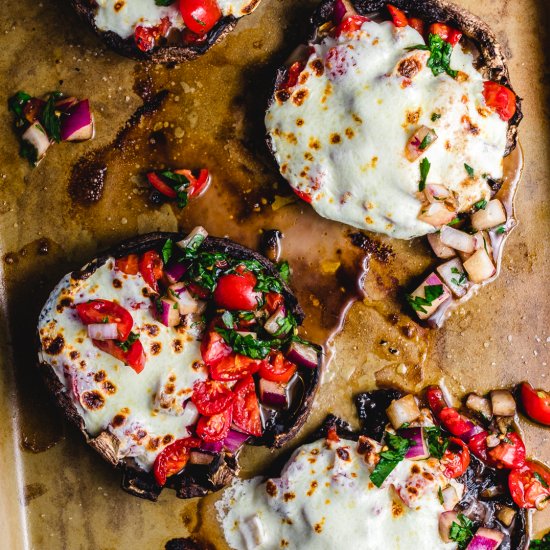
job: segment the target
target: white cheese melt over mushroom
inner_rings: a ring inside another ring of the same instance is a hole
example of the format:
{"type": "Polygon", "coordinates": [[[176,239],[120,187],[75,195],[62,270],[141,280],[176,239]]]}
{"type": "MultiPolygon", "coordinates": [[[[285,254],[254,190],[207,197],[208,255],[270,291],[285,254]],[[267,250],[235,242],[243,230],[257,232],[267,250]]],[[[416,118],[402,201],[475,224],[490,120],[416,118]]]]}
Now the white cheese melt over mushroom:
{"type": "Polygon", "coordinates": [[[87,279],[75,280],[68,274],[54,289],[40,315],[38,328],[42,346],[39,359],[51,365],[83,420],[86,431],[93,438],[106,429],[120,439],[119,458],[134,457],[139,465],[146,470],[150,469],[158,453],[169,443],[189,435],[183,418],[184,410],[183,404],[191,395],[194,382],[208,377],[201,358],[200,343],[188,330],[169,328],[153,318],[151,298],[144,296],[147,286],[141,275],[127,275],[116,269],[114,259],[110,258],[87,279]],[[145,369],[139,374],[119,360],[95,347],[73,305],[93,299],[103,299],[115,301],[127,309],[133,317],[133,332],[139,335],[146,357],[145,369]],[[63,337],[62,346],[50,345],[57,337],[63,337]]]}
{"type": "MultiPolygon", "coordinates": [[[[402,460],[379,489],[369,479],[369,468],[364,459],[356,450],[357,442],[343,440],[328,447],[323,439],[297,449],[279,478],[264,481],[260,478],[234,481],[217,504],[218,518],[229,546],[238,550],[266,550],[270,549],[329,550],[344,548],[364,550],[456,549],[456,543],[443,543],[438,532],[438,519],[444,509],[438,498],[438,488],[447,486],[450,482],[443,476],[435,459],[420,461],[402,460]]],[[[460,495],[463,490],[462,484],[450,481],[460,495]]]]}
{"type": "Polygon", "coordinates": [[[320,44],[315,44],[297,84],[286,101],[278,93],[266,114],[266,127],[282,174],[294,189],[311,195],[313,208],[321,215],[356,227],[407,239],[434,231],[435,227],[417,219],[421,204],[416,195],[419,189],[420,161],[426,157],[432,165],[426,182],[443,184],[457,195],[459,211],[467,209],[478,200],[491,197],[486,177],[501,178],[503,157],[506,143],[507,123],[485,105],[482,75],[473,67],[473,57],[459,46],[454,47],[450,68],[460,71],[456,80],[444,73],[435,77],[426,63],[429,51],[405,51],[407,47],[425,43],[422,36],[411,27],[397,28],[390,22],[365,22],[359,31],[343,34],[337,38],[326,37],[320,44]],[[405,157],[405,149],[408,141],[421,126],[433,129],[438,137],[413,163],[405,157]],[[474,170],[473,178],[467,173],[465,163],[474,170]]]}

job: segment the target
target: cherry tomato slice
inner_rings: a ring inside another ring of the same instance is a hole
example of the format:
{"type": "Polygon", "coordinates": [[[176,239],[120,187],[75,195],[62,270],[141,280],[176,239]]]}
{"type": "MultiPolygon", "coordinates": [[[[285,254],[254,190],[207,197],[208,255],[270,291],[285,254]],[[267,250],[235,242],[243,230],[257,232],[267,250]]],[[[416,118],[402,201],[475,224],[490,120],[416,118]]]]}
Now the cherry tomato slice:
{"type": "Polygon", "coordinates": [[[125,308],[114,302],[101,299],[98,299],[76,305],[76,310],[82,322],[87,325],[98,323],[117,323],[118,340],[125,341],[128,337],[131,331],[133,324],[133,319],[131,315],[125,308]]]}
{"type": "Polygon", "coordinates": [[[529,383],[525,382],[520,385],[520,392],[523,408],[528,417],[535,421],[547,426],[550,426],[550,394],[542,390],[535,390],[529,383]]]}
{"type": "Polygon", "coordinates": [[[337,37],[344,33],[348,33],[356,31],[360,29],[365,22],[370,21],[370,19],[366,17],[358,15],[351,15],[342,20],[339,24],[335,29],[334,32],[337,37]]]}
{"type": "Polygon", "coordinates": [[[211,330],[203,335],[203,338],[201,342],[201,355],[203,360],[207,366],[212,367],[228,356],[232,354],[232,348],[225,342],[223,338],[218,332],[211,330]]]}
{"type": "Polygon", "coordinates": [[[328,430],[326,438],[327,441],[336,443],[340,442],[340,438],[337,433],[337,431],[335,427],[330,427],[328,430]]]}
{"type": "Polygon", "coordinates": [[[224,383],[213,380],[207,380],[205,381],[197,381],[193,387],[193,393],[191,399],[196,406],[200,414],[210,416],[221,413],[233,404],[236,395],[224,383]]]}
{"type": "Polygon", "coordinates": [[[206,169],[201,169],[197,177],[193,173],[191,170],[185,169],[181,169],[179,170],[175,170],[174,173],[182,175],[186,177],[189,181],[189,185],[187,189],[187,194],[189,199],[195,198],[201,195],[206,189],[209,185],[211,181],[210,172],[206,169]]]}
{"type": "Polygon", "coordinates": [[[137,254],[131,254],[121,258],[117,258],[115,261],[116,268],[126,274],[131,275],[136,275],[139,271],[138,262],[139,258],[137,254]]]}
{"type": "Polygon", "coordinates": [[[224,275],[219,279],[213,295],[214,301],[219,308],[231,310],[244,310],[249,311],[257,309],[259,303],[261,299],[261,293],[254,291],[256,280],[253,274],[247,275],[235,273],[224,275]]]}
{"type": "Polygon", "coordinates": [[[265,296],[265,308],[271,316],[274,312],[280,307],[284,305],[284,299],[282,294],[276,292],[270,291],[265,296]]]}
{"type": "Polygon", "coordinates": [[[489,449],[487,443],[488,432],[483,431],[471,437],[468,443],[468,446],[471,452],[484,463],[491,467],[495,467],[495,465],[491,459],[488,454],[489,449]]]}
{"type": "Polygon", "coordinates": [[[303,61],[297,61],[291,65],[287,69],[285,77],[279,85],[277,90],[285,90],[293,87],[297,84],[299,75],[301,74],[307,64],[303,61]]]}
{"type": "Polygon", "coordinates": [[[461,32],[447,25],[440,23],[435,23],[430,26],[429,31],[430,34],[434,34],[439,36],[445,41],[449,43],[454,46],[459,42],[462,36],[461,32]]]}
{"type": "Polygon", "coordinates": [[[312,198],[310,194],[304,191],[298,190],[300,189],[293,188],[294,193],[302,200],[307,203],[311,204],[313,199],[312,198]]]}
{"type": "Polygon", "coordinates": [[[109,340],[102,341],[98,340],[92,340],[95,346],[99,349],[111,355],[133,369],[138,374],[144,370],[146,359],[144,350],[140,340],[135,341],[134,343],[130,345],[127,351],[120,347],[120,342],[109,340]]]}
{"type": "Polygon", "coordinates": [[[457,478],[464,474],[470,463],[470,452],[466,444],[458,438],[454,437],[449,437],[449,446],[445,452],[441,461],[444,468],[444,475],[449,478],[457,478]]]}
{"type": "Polygon", "coordinates": [[[387,8],[392,18],[393,24],[397,27],[404,27],[410,24],[409,23],[407,17],[403,11],[396,7],[390,4],[387,4],[387,8]]]}
{"type": "Polygon", "coordinates": [[[254,381],[252,376],[248,376],[238,382],[233,389],[236,397],[233,407],[233,423],[241,430],[253,436],[260,437],[263,432],[261,417],[254,381]]]}
{"type": "Polygon", "coordinates": [[[534,462],[526,461],[522,467],[514,469],[509,473],[508,484],[512,498],[517,505],[522,508],[536,508],[540,510],[544,508],[550,501],[550,473],[540,465],[534,462]]]}
{"type": "Polygon", "coordinates": [[[191,282],[187,284],[187,288],[191,294],[195,297],[202,299],[207,299],[210,295],[210,291],[206,288],[205,288],[198,284],[193,282],[191,282]]]}
{"type": "Polygon", "coordinates": [[[472,422],[461,414],[453,407],[446,407],[439,412],[439,419],[443,426],[453,435],[459,437],[467,436],[474,426],[472,422]]]}
{"type": "Polygon", "coordinates": [[[180,439],[164,448],[157,456],[154,463],[153,470],[156,481],[160,486],[164,486],[168,477],[176,474],[182,470],[188,462],[190,449],[199,447],[201,443],[199,439],[192,437],[180,439]]]}
{"type": "Polygon", "coordinates": [[[525,462],[526,451],[525,446],[519,435],[514,432],[509,432],[501,443],[488,451],[488,455],[497,468],[513,469],[523,466],[525,462]]]}
{"type": "Polygon", "coordinates": [[[165,16],[159,25],[150,27],[141,26],[137,26],[134,32],[134,38],[137,48],[144,52],[147,52],[153,49],[156,45],[159,39],[167,34],[171,26],[169,18],[165,16]]]}
{"type": "Polygon", "coordinates": [[[419,18],[414,17],[410,17],[408,20],[408,24],[413,28],[419,32],[419,34],[424,35],[425,25],[423,20],[419,18]]]}
{"type": "Polygon", "coordinates": [[[199,420],[196,429],[197,434],[204,442],[216,442],[225,439],[230,429],[232,418],[232,409],[230,406],[228,409],[218,414],[211,416],[202,416],[199,420]]]}
{"type": "Polygon", "coordinates": [[[177,192],[167,183],[162,179],[162,177],[155,172],[148,172],[146,176],[150,184],[158,191],[163,195],[167,197],[172,199],[177,197],[177,192]]]}
{"type": "Polygon", "coordinates": [[[159,292],[158,280],[162,278],[163,272],[163,263],[159,254],[156,251],[152,250],[144,253],[139,260],[139,270],[146,283],[157,293],[159,292]]]}
{"type": "Polygon", "coordinates": [[[275,382],[287,383],[294,375],[298,367],[293,363],[285,358],[281,352],[273,352],[270,356],[268,361],[263,361],[259,373],[260,377],[275,382]]]}
{"type": "Polygon", "coordinates": [[[222,14],[216,0],[180,0],[179,7],[183,20],[187,28],[199,35],[203,35],[210,31],[221,17],[222,14]]]}
{"type": "Polygon", "coordinates": [[[215,364],[210,366],[209,369],[210,375],[213,380],[228,381],[238,380],[258,372],[263,363],[261,360],[257,360],[238,354],[231,354],[215,364]]]}
{"type": "Polygon", "coordinates": [[[443,409],[448,407],[446,400],[445,400],[443,392],[439,386],[429,386],[426,390],[426,396],[430,408],[436,417],[437,419],[440,413],[443,409]]]}
{"type": "Polygon", "coordinates": [[[497,112],[502,120],[507,121],[513,117],[516,111],[516,96],[511,90],[504,86],[495,82],[489,81],[485,81],[483,93],[486,104],[497,112]]]}

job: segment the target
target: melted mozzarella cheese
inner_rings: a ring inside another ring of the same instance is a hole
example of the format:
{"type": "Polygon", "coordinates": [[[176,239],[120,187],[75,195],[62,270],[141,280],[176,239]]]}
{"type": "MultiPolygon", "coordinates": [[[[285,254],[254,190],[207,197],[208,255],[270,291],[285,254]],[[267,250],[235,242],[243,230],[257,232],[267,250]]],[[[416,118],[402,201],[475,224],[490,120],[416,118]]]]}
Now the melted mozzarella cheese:
{"type": "Polygon", "coordinates": [[[461,212],[483,198],[488,199],[491,193],[485,177],[502,178],[502,162],[506,144],[507,124],[484,104],[482,75],[473,67],[473,56],[458,46],[453,49],[451,67],[461,72],[455,80],[444,72],[436,77],[426,65],[430,53],[423,51],[408,52],[405,48],[424,43],[422,36],[411,27],[397,28],[390,22],[365,22],[359,31],[343,34],[337,38],[328,37],[314,46],[305,68],[289,98],[277,94],[266,115],[266,126],[281,173],[294,189],[311,195],[313,207],[320,215],[357,227],[405,239],[435,231],[434,227],[417,219],[421,204],[416,196],[419,186],[421,158],[426,158],[432,163],[427,182],[444,184],[456,194],[461,212]],[[405,156],[405,147],[410,137],[422,125],[434,129],[438,138],[419,159],[411,163],[405,156]],[[421,69],[408,80],[396,70],[402,60],[414,56],[421,69]],[[474,178],[468,176],[464,164],[473,167],[474,178]]]}
{"type": "MultiPolygon", "coordinates": [[[[172,28],[181,29],[185,26],[179,10],[179,0],[168,6],[157,6],[153,0],[97,0],[97,10],[95,18],[95,24],[99,30],[113,32],[124,38],[132,36],[137,26],[153,27],[158,25],[164,17],[168,17],[172,28]]],[[[218,4],[223,16],[233,15],[237,17],[251,13],[257,4],[256,0],[219,0],[218,4]]]]}
{"type": "Polygon", "coordinates": [[[279,478],[265,481],[260,478],[234,481],[217,504],[218,517],[228,544],[236,550],[264,550],[282,548],[301,550],[332,550],[336,548],[351,548],[359,550],[407,550],[411,548],[457,549],[456,543],[443,543],[438,532],[439,515],[444,511],[438,497],[438,489],[451,483],[461,495],[463,486],[453,480],[449,481],[442,475],[438,460],[432,459],[420,461],[402,460],[379,489],[370,480],[370,471],[362,456],[356,450],[357,442],[342,440],[329,446],[322,440],[297,449],[279,478]]]}
{"type": "Polygon", "coordinates": [[[150,469],[157,454],[169,443],[189,435],[181,419],[183,404],[191,395],[194,382],[208,377],[200,355],[200,343],[189,330],[170,328],[156,321],[152,315],[150,298],[145,295],[147,286],[141,275],[127,275],[114,268],[114,259],[110,258],[87,279],[76,280],[67,274],[52,292],[39,317],[39,333],[42,345],[40,360],[50,363],[83,419],[86,432],[93,438],[106,429],[120,440],[119,458],[134,457],[141,468],[150,469]],[[138,334],[146,355],[145,369],[138,374],[130,367],[94,346],[72,305],[85,302],[92,299],[104,299],[118,302],[130,312],[134,321],[133,332],[138,334]],[[51,343],[61,342],[62,346],[51,343]]]}

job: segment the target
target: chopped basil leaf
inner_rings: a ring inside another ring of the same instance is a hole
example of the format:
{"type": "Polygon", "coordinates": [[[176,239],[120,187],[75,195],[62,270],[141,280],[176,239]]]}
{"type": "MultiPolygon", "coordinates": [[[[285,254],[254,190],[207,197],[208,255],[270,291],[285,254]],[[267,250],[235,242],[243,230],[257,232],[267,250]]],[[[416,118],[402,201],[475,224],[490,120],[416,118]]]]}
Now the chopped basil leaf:
{"type": "Polygon", "coordinates": [[[541,539],[532,540],[530,543],[529,549],[532,550],[550,550],[550,532],[546,534],[545,534],[543,538],[541,539]]]}
{"type": "Polygon", "coordinates": [[[459,513],[457,517],[458,522],[453,522],[450,529],[449,538],[454,541],[457,542],[459,550],[464,550],[467,546],[469,542],[473,537],[474,523],[468,518],[462,514],[459,513]]]}
{"type": "Polygon", "coordinates": [[[216,331],[222,336],[226,343],[230,345],[234,352],[255,359],[264,359],[269,353],[272,347],[274,347],[274,342],[257,339],[250,335],[243,335],[234,330],[216,327],[216,331]]]}
{"type": "Polygon", "coordinates": [[[434,34],[430,34],[428,40],[428,45],[420,44],[406,48],[407,51],[416,50],[423,50],[430,51],[430,56],[427,65],[432,71],[433,75],[436,76],[444,72],[445,72],[454,79],[459,72],[450,68],[451,56],[453,48],[451,44],[445,41],[438,35],[434,34]]]}
{"type": "Polygon", "coordinates": [[[485,209],[487,205],[487,200],[483,199],[474,204],[474,207],[476,210],[485,209]]]}
{"type": "Polygon", "coordinates": [[[441,118],[441,114],[433,112],[431,116],[431,121],[435,122],[437,120],[440,118],[441,118]]]}
{"type": "Polygon", "coordinates": [[[386,432],[385,435],[385,443],[389,449],[380,453],[380,459],[370,476],[370,480],[378,487],[380,487],[384,481],[394,469],[404,458],[411,444],[411,443],[408,439],[386,432]]]}
{"type": "Polygon", "coordinates": [[[425,298],[431,302],[432,302],[437,298],[443,294],[443,287],[440,283],[439,285],[428,285],[424,287],[425,294],[425,298]]]}
{"type": "Polygon", "coordinates": [[[277,269],[281,278],[287,283],[289,282],[290,276],[290,269],[289,265],[287,261],[282,261],[284,262],[280,262],[277,266],[277,269]]]}
{"type": "Polygon", "coordinates": [[[433,139],[433,137],[431,133],[427,133],[420,144],[419,147],[420,150],[424,150],[432,143],[433,139]]]}
{"type": "Polygon", "coordinates": [[[27,159],[31,164],[35,165],[38,160],[38,152],[34,145],[25,140],[22,140],[19,152],[21,157],[27,159]]]}
{"type": "Polygon", "coordinates": [[[125,352],[128,352],[130,348],[135,342],[139,340],[139,335],[131,331],[128,337],[124,342],[116,341],[115,344],[125,352]]]}
{"type": "Polygon", "coordinates": [[[458,217],[456,217],[447,224],[448,226],[452,226],[457,224],[461,222],[461,219],[458,217]]]}
{"type": "Polygon", "coordinates": [[[186,248],[183,252],[183,261],[190,260],[189,266],[185,276],[187,280],[191,280],[197,283],[211,292],[215,289],[219,277],[229,266],[229,262],[226,256],[221,253],[212,253],[194,250],[196,249],[186,248]]]}
{"type": "Polygon", "coordinates": [[[423,313],[428,313],[424,306],[431,306],[433,301],[434,300],[443,294],[443,285],[428,285],[424,287],[425,297],[417,296],[413,296],[410,294],[406,294],[406,298],[409,304],[414,311],[419,311],[423,313]]]}
{"type": "Polygon", "coordinates": [[[163,246],[162,251],[162,255],[163,261],[166,265],[170,259],[172,255],[173,251],[173,242],[171,239],[167,239],[163,246]]]}
{"type": "Polygon", "coordinates": [[[452,266],[451,271],[454,274],[459,275],[458,279],[453,277],[451,280],[454,284],[461,286],[465,284],[467,280],[466,272],[462,271],[461,271],[457,268],[452,266]]]}
{"type": "Polygon", "coordinates": [[[244,265],[247,269],[255,274],[257,280],[255,288],[256,291],[267,292],[273,291],[280,293],[282,290],[282,286],[280,282],[277,278],[267,274],[264,266],[256,260],[243,260],[236,265],[244,265]]]}
{"type": "Polygon", "coordinates": [[[534,476],[541,484],[544,488],[549,488],[549,486],[545,479],[537,472],[534,472],[534,476]]]}
{"type": "Polygon", "coordinates": [[[61,95],[61,93],[56,91],[51,93],[44,107],[41,117],[41,121],[48,136],[56,142],[61,142],[61,134],[60,113],[56,111],[55,104],[61,95]]]}
{"type": "Polygon", "coordinates": [[[472,178],[474,175],[474,169],[470,166],[468,164],[464,163],[464,167],[469,177],[472,178]]]}
{"type": "Polygon", "coordinates": [[[428,159],[427,158],[423,158],[419,165],[420,167],[420,174],[419,191],[423,191],[425,189],[426,181],[431,165],[428,159]]]}
{"type": "Polygon", "coordinates": [[[286,317],[278,320],[277,323],[279,327],[276,332],[272,335],[276,337],[287,334],[291,331],[293,331],[296,326],[296,322],[292,314],[288,312],[286,317]]]}
{"type": "Polygon", "coordinates": [[[506,231],[506,229],[504,225],[502,225],[497,228],[496,228],[495,232],[500,235],[505,233],[506,231]]]}
{"type": "Polygon", "coordinates": [[[444,503],[444,500],[442,490],[440,486],[438,489],[438,498],[440,502],[443,506],[444,503]]]}
{"type": "Polygon", "coordinates": [[[19,121],[26,121],[23,112],[24,108],[26,104],[32,97],[24,91],[20,91],[9,98],[8,103],[9,110],[15,114],[19,121]]]}
{"type": "Polygon", "coordinates": [[[448,439],[443,437],[440,427],[428,427],[424,429],[426,436],[427,443],[430,456],[440,459],[442,458],[447,448],[449,443],[448,439]]]}

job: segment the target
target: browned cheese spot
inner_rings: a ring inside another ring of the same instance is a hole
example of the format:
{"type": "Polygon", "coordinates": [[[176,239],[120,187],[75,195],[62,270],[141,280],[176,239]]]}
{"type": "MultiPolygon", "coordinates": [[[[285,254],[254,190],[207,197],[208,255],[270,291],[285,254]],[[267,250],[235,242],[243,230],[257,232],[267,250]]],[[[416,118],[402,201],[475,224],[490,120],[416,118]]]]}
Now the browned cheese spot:
{"type": "Polygon", "coordinates": [[[306,71],[304,71],[299,75],[298,82],[301,85],[305,84],[308,79],[310,75],[310,73],[306,71]]]}
{"type": "Polygon", "coordinates": [[[481,132],[480,131],[479,127],[471,121],[470,117],[466,115],[464,115],[461,119],[461,120],[464,125],[466,130],[473,135],[477,135],[481,132]]]}
{"type": "Polygon", "coordinates": [[[174,437],[170,434],[168,434],[164,436],[162,441],[164,445],[166,445],[170,444],[173,441],[174,437]]]}
{"type": "Polygon", "coordinates": [[[314,159],[313,155],[308,151],[307,150],[304,154],[305,161],[306,160],[312,162],[314,159]]]}
{"type": "Polygon", "coordinates": [[[81,369],[84,370],[86,368],[87,364],[85,360],[81,360],[79,364],[81,369]]]}
{"type": "Polygon", "coordinates": [[[309,143],[309,147],[315,150],[319,150],[321,149],[321,145],[318,139],[314,138],[315,137],[310,137],[309,143]]]}
{"type": "Polygon", "coordinates": [[[419,474],[421,471],[420,467],[416,464],[413,464],[411,468],[411,473],[414,474],[419,474]]]}
{"type": "Polygon", "coordinates": [[[318,486],[318,482],[315,480],[313,480],[310,485],[310,489],[307,492],[307,496],[312,496],[318,486]]]}
{"type": "Polygon", "coordinates": [[[277,102],[281,104],[286,102],[290,97],[290,93],[286,90],[280,90],[275,93],[275,97],[277,101],[277,102]]]}
{"type": "Polygon", "coordinates": [[[286,139],[290,144],[295,145],[297,144],[297,139],[295,134],[291,132],[290,132],[286,134],[286,139]]]}
{"type": "Polygon", "coordinates": [[[478,107],[477,110],[478,113],[481,117],[486,118],[490,113],[491,112],[487,109],[483,107],[478,107]]]}
{"type": "Polygon", "coordinates": [[[324,66],[323,62],[319,59],[313,59],[315,60],[311,61],[309,65],[315,75],[319,77],[319,76],[323,75],[324,71],[324,66]]]}
{"type": "Polygon", "coordinates": [[[412,79],[419,71],[421,67],[419,62],[413,57],[409,57],[402,60],[399,64],[397,68],[398,74],[406,78],[412,79]]]}
{"type": "Polygon", "coordinates": [[[170,383],[165,385],[165,393],[169,394],[169,395],[174,393],[175,389],[175,385],[170,383]]]}
{"type": "Polygon", "coordinates": [[[114,288],[120,289],[122,287],[122,283],[119,279],[115,278],[114,278],[112,282],[114,288]]]}
{"type": "Polygon", "coordinates": [[[101,382],[106,379],[106,373],[104,370],[100,370],[94,374],[94,379],[97,383],[101,382]]]}
{"type": "Polygon", "coordinates": [[[172,346],[175,353],[180,353],[183,349],[183,344],[181,340],[179,339],[174,339],[172,342],[172,346]]]}
{"type": "Polygon", "coordinates": [[[75,360],[79,358],[80,356],[79,352],[75,350],[72,350],[69,355],[71,360],[75,360]]]}
{"type": "Polygon", "coordinates": [[[116,2],[114,6],[114,11],[118,13],[120,11],[124,8],[125,2],[121,0],[121,1],[116,2]]]}
{"type": "Polygon", "coordinates": [[[114,428],[120,427],[124,424],[126,420],[126,416],[122,414],[118,414],[113,417],[112,424],[114,428]]]}
{"type": "Polygon", "coordinates": [[[285,548],[289,546],[289,541],[285,540],[286,539],[281,539],[280,546],[281,548],[285,548]]]}
{"type": "Polygon", "coordinates": [[[146,430],[140,428],[136,433],[136,434],[131,436],[134,440],[139,442],[140,441],[146,437],[148,435],[146,430]]]}
{"type": "Polygon", "coordinates": [[[117,390],[116,385],[114,385],[111,381],[107,380],[105,380],[102,385],[102,387],[106,393],[110,394],[111,395],[115,394],[117,390]]]}
{"type": "Polygon", "coordinates": [[[296,121],[296,125],[300,127],[301,126],[304,124],[304,120],[301,118],[297,118],[296,121]]]}
{"type": "Polygon", "coordinates": [[[42,340],[42,344],[45,352],[50,355],[57,355],[62,352],[65,344],[64,337],[59,333],[54,339],[47,337],[42,340]]]}
{"type": "Polygon", "coordinates": [[[293,93],[292,98],[293,103],[297,106],[301,106],[303,104],[309,93],[307,89],[299,89],[293,93]]]}
{"type": "Polygon", "coordinates": [[[161,352],[162,346],[160,342],[152,342],[150,346],[150,351],[152,355],[157,355],[161,352]]]}
{"type": "Polygon", "coordinates": [[[423,472],[423,474],[422,474],[425,479],[429,481],[433,481],[434,479],[434,475],[429,472],[423,472]]]}
{"type": "Polygon", "coordinates": [[[349,452],[347,449],[341,447],[337,449],[336,452],[339,458],[344,461],[349,461],[351,460],[349,452]]]}
{"type": "Polygon", "coordinates": [[[159,334],[160,330],[158,326],[159,325],[150,324],[146,324],[145,323],[144,328],[148,335],[152,337],[156,337],[159,334]]]}
{"type": "Polygon", "coordinates": [[[148,450],[152,451],[156,451],[159,448],[160,444],[160,437],[156,437],[154,438],[150,438],[147,445],[148,450]]]}
{"type": "Polygon", "coordinates": [[[251,13],[259,3],[261,1],[259,0],[249,0],[249,3],[241,9],[242,14],[247,15],[251,13]]]}
{"type": "Polygon", "coordinates": [[[355,122],[360,125],[360,124],[364,123],[363,122],[362,118],[358,115],[354,113],[353,115],[352,113],[352,117],[355,122]]]}
{"type": "Polygon", "coordinates": [[[419,120],[421,113],[421,109],[419,108],[418,110],[414,111],[407,111],[406,119],[406,123],[411,125],[413,124],[417,124],[419,120]]]}
{"type": "Polygon", "coordinates": [[[92,410],[98,410],[102,408],[105,403],[105,399],[103,395],[97,390],[87,391],[82,394],[81,400],[85,408],[92,410]]]}
{"type": "Polygon", "coordinates": [[[342,140],[340,134],[336,133],[332,133],[330,136],[330,143],[333,144],[340,144],[342,140]]]}
{"type": "Polygon", "coordinates": [[[283,163],[281,166],[280,170],[282,174],[285,174],[288,168],[288,164],[287,163],[283,163]]]}
{"type": "Polygon", "coordinates": [[[192,365],[192,369],[195,370],[201,370],[203,367],[204,366],[202,362],[198,361],[194,361],[192,365]]]}
{"type": "Polygon", "coordinates": [[[295,493],[291,492],[287,492],[283,494],[283,498],[285,502],[288,502],[292,500],[296,497],[295,493]]]}
{"type": "Polygon", "coordinates": [[[394,517],[398,517],[403,514],[404,510],[403,507],[399,501],[393,500],[392,503],[392,514],[394,517]]]}
{"type": "Polygon", "coordinates": [[[65,308],[67,307],[71,307],[72,303],[73,303],[73,299],[69,297],[65,297],[60,300],[56,308],[59,313],[62,313],[65,308]]]}
{"type": "Polygon", "coordinates": [[[269,496],[274,497],[276,496],[278,492],[277,487],[274,482],[270,479],[266,482],[266,491],[269,496]]]}
{"type": "Polygon", "coordinates": [[[407,489],[408,493],[415,496],[418,495],[418,489],[414,487],[410,487],[410,485],[407,489]]]}
{"type": "Polygon", "coordinates": [[[355,135],[355,133],[353,129],[348,127],[347,129],[346,127],[345,133],[346,137],[351,140],[355,135]]]}

